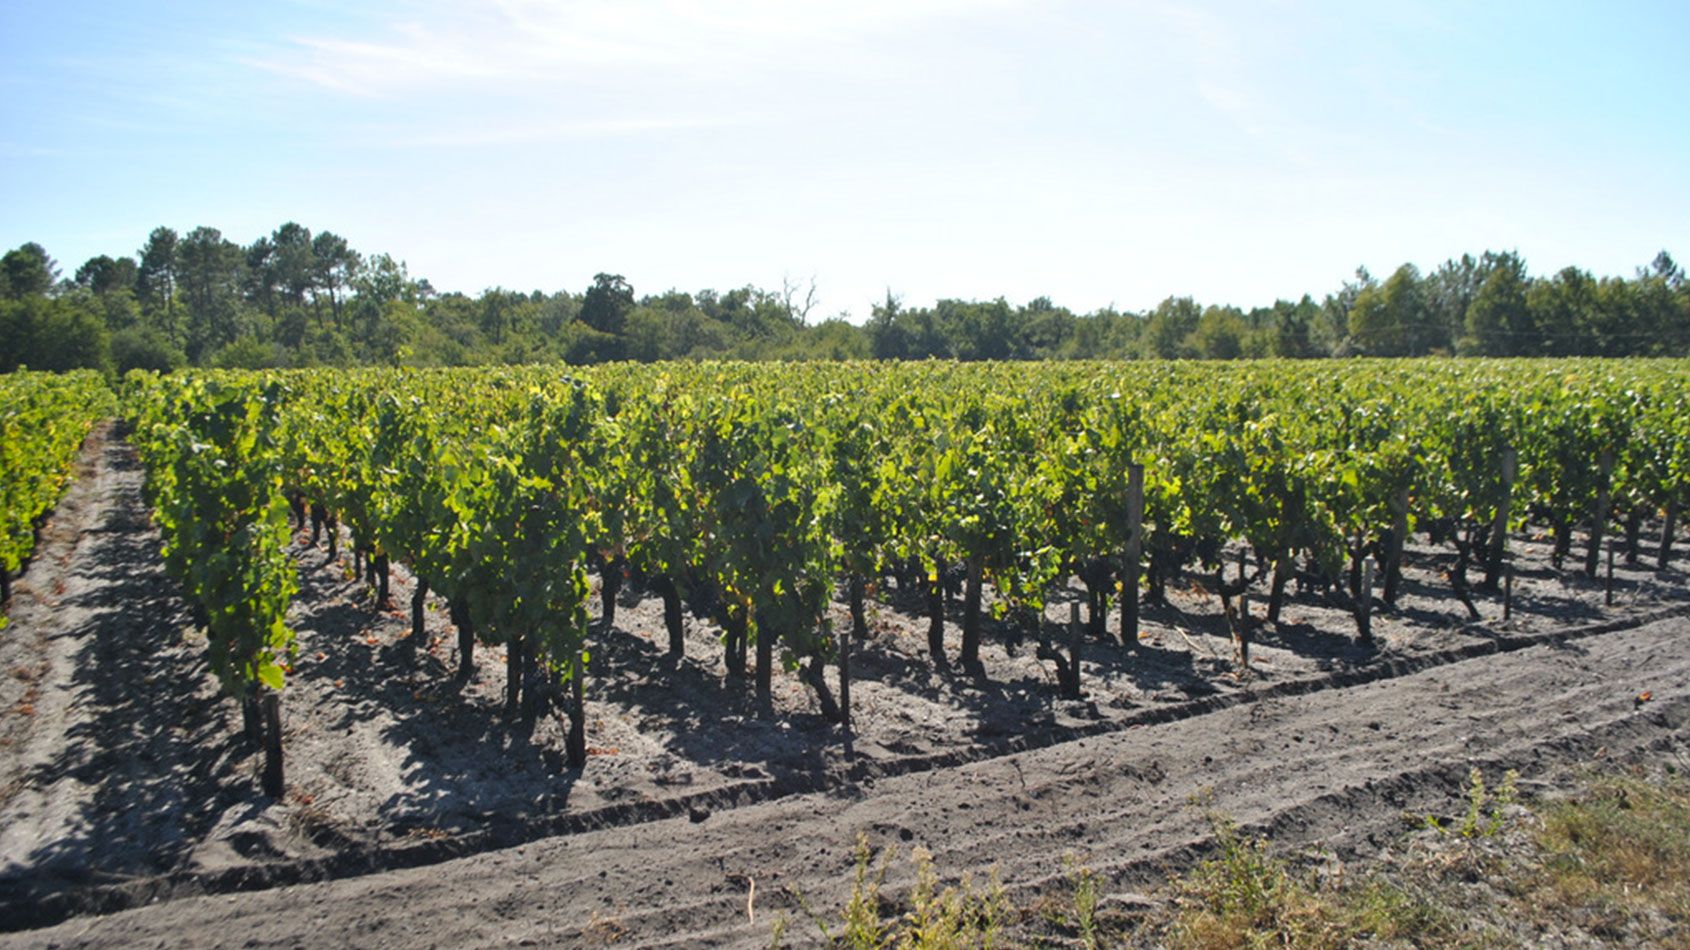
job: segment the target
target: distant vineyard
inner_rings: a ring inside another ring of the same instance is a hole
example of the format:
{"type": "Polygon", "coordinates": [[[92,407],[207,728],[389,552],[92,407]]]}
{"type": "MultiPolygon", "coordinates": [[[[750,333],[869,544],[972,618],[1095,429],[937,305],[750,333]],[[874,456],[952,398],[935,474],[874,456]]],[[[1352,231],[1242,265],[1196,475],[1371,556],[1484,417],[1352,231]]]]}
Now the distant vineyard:
{"type": "MultiPolygon", "coordinates": [[[[1275,619],[1293,575],[1360,596],[1376,562],[1387,603],[1395,599],[1404,537],[1419,532],[1457,552],[1451,592],[1470,605],[1468,570],[1495,586],[1507,561],[1506,532],[1528,520],[1553,532],[1557,559],[1576,555],[1592,573],[1604,533],[1617,532],[1629,556],[1665,559],[1690,483],[1690,365],[1680,360],[1200,364],[673,364],[412,371],[390,370],[131,375],[123,394],[171,570],[206,622],[216,670],[274,756],[266,784],[281,789],[277,702],[294,644],[284,618],[297,582],[285,551],[290,525],[350,529],[360,567],[385,599],[388,563],[399,560],[417,576],[411,649],[421,638],[426,592],[447,598],[467,677],[479,642],[506,648],[509,714],[533,719],[543,702],[560,701],[570,713],[569,762],[585,760],[585,660],[595,638],[591,575],[603,579],[598,622],[612,623],[618,589],[629,577],[663,598],[670,652],[680,654],[686,608],[720,623],[726,668],[768,706],[776,657],[810,686],[829,719],[849,721],[849,648],[865,635],[864,591],[888,574],[925,593],[932,663],[977,668],[983,611],[1037,639],[1068,693],[1079,692],[1078,636],[1059,644],[1042,630],[1046,597],[1076,577],[1087,591],[1089,635],[1106,636],[1105,613],[1118,608],[1130,647],[1140,603],[1158,601],[1177,571],[1206,571],[1232,619],[1237,598],[1261,584],[1275,619]],[[949,657],[943,640],[945,585],[963,587],[962,649],[949,657]],[[855,631],[834,635],[824,620],[837,591],[848,601],[855,631]],[[1644,551],[1643,527],[1664,518],[1657,549],[1644,551]],[[839,663],[838,696],[823,674],[839,663]]],[[[1233,623],[1247,661],[1249,624],[1233,623]]]]}

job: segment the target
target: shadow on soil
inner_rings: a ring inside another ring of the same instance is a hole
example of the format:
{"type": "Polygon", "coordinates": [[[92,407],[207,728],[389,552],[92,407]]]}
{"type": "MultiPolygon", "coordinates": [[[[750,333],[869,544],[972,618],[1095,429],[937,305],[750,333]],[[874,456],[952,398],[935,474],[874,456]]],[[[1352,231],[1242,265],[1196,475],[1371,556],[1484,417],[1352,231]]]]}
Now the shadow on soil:
{"type": "Polygon", "coordinates": [[[203,649],[192,645],[185,676],[180,633],[188,619],[161,570],[156,538],[142,513],[134,456],[119,442],[104,448],[121,495],[83,539],[92,551],[57,609],[81,622],[54,635],[83,644],[76,654],[72,689],[87,718],[69,729],[62,749],[30,778],[31,785],[51,787],[70,781],[94,791],[65,823],[72,832],[40,846],[27,858],[31,872],[0,879],[0,904],[71,883],[89,883],[164,872],[177,868],[228,808],[243,799],[228,780],[251,754],[230,732],[216,696],[200,694],[207,672],[203,649]]]}

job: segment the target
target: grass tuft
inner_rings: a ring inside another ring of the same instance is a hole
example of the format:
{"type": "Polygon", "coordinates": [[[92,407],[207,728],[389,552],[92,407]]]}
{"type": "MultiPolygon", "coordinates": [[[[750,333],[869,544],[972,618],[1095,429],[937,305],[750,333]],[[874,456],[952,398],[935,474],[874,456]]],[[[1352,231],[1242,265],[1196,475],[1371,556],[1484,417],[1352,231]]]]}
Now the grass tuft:
{"type": "Polygon", "coordinates": [[[1210,819],[1220,854],[1205,861],[1177,884],[1176,914],[1168,933],[1169,945],[1190,950],[1281,947],[1314,948],[1347,947],[1366,940],[1410,939],[1421,945],[1441,943],[1450,928],[1445,916],[1436,908],[1412,894],[1380,880],[1367,880],[1356,884],[1324,886],[1269,851],[1266,840],[1244,836],[1229,819],[1211,813],[1210,819]]]}
{"type": "Polygon", "coordinates": [[[1544,870],[1549,895],[1563,903],[1580,905],[1607,919],[1607,927],[1626,919],[1666,931],[1656,936],[1690,947],[1690,784],[1680,777],[1652,783],[1626,776],[1600,778],[1583,795],[1544,807],[1536,843],[1547,853],[1544,870]]]}
{"type": "MultiPolygon", "coordinates": [[[[1003,932],[1012,910],[994,866],[984,883],[977,883],[972,875],[964,875],[958,885],[943,886],[930,852],[918,846],[912,853],[917,878],[903,913],[884,899],[881,889],[897,849],[887,848],[877,866],[866,836],[859,835],[856,848],[852,893],[840,913],[837,933],[827,920],[812,913],[810,917],[826,946],[856,950],[985,950],[1010,945],[1003,932]]],[[[780,921],[773,935],[776,947],[784,943],[786,922],[780,921]]]]}

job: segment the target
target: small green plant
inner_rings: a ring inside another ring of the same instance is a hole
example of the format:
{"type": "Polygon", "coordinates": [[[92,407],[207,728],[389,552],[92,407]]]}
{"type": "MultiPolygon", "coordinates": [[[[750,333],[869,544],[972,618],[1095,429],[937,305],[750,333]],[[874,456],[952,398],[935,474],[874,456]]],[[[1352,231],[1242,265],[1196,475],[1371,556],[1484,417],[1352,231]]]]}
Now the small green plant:
{"type": "Polygon", "coordinates": [[[1225,817],[1211,812],[1208,816],[1220,851],[1177,883],[1176,913],[1166,936],[1168,945],[1181,948],[1265,947],[1335,948],[1351,946],[1364,939],[1411,939],[1421,945],[1441,944],[1449,931],[1438,911],[1413,895],[1381,881],[1369,880],[1327,887],[1270,853],[1266,839],[1246,837],[1225,817]]]}
{"type": "Polygon", "coordinates": [[[1072,924],[1083,946],[1090,950],[1094,950],[1098,945],[1098,926],[1097,913],[1101,897],[1099,875],[1070,853],[1064,859],[1070,885],[1073,910],[1072,924]]]}
{"type": "MultiPolygon", "coordinates": [[[[866,836],[859,834],[855,854],[855,868],[852,892],[840,914],[836,933],[827,920],[814,913],[800,895],[793,895],[818,929],[826,946],[856,950],[880,950],[887,947],[902,950],[950,950],[954,948],[991,948],[1005,945],[1003,930],[1011,908],[994,866],[984,885],[978,885],[972,875],[965,875],[958,886],[942,886],[931,853],[917,846],[912,855],[916,868],[916,881],[909,898],[909,911],[895,918],[884,917],[881,890],[897,849],[887,848],[877,866],[866,836]]],[[[787,923],[777,920],[772,937],[774,947],[783,945],[787,923]]]]}
{"type": "Polygon", "coordinates": [[[1465,794],[1466,809],[1459,824],[1452,831],[1434,816],[1428,815],[1424,821],[1427,827],[1445,834],[1454,834],[1465,839],[1490,838],[1500,834],[1506,825],[1506,809],[1516,803],[1518,772],[1509,769],[1504,775],[1502,783],[1493,793],[1487,787],[1480,769],[1473,767],[1469,773],[1467,790],[1465,794]]]}
{"type": "MultiPolygon", "coordinates": [[[[873,867],[873,853],[866,836],[859,832],[854,853],[855,863],[852,892],[839,916],[840,931],[835,934],[827,921],[813,912],[801,895],[794,894],[800,907],[816,926],[827,946],[867,950],[875,950],[889,945],[888,924],[882,920],[880,910],[880,890],[897,849],[888,847],[877,869],[873,867]]],[[[785,921],[776,921],[773,946],[781,946],[786,927],[785,921]]]]}
{"type": "Polygon", "coordinates": [[[1202,945],[1210,942],[1203,936],[1217,927],[1256,929],[1275,926],[1275,917],[1289,905],[1285,898],[1293,883],[1283,863],[1269,855],[1266,840],[1244,836],[1230,819],[1211,812],[1208,818],[1220,851],[1216,856],[1201,863],[1180,886],[1178,902],[1184,911],[1176,942],[1188,945],[1202,945]]]}
{"type": "Polygon", "coordinates": [[[1001,946],[1003,922],[1010,908],[994,867],[983,888],[976,885],[971,875],[964,875],[959,886],[941,888],[931,853],[918,846],[913,853],[918,879],[911,895],[911,909],[903,918],[895,939],[895,946],[912,950],[970,947],[987,948],[1001,946]]]}

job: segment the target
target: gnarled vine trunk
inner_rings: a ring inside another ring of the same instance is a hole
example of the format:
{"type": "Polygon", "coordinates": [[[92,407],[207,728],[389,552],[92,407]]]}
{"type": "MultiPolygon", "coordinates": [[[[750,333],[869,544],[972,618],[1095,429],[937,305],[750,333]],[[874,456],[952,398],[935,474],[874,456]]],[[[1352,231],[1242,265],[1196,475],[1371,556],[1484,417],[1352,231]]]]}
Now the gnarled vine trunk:
{"type": "Polygon", "coordinates": [[[475,630],[467,606],[461,597],[454,597],[449,600],[449,612],[457,633],[459,660],[457,679],[465,682],[473,676],[475,669],[475,630]]]}

